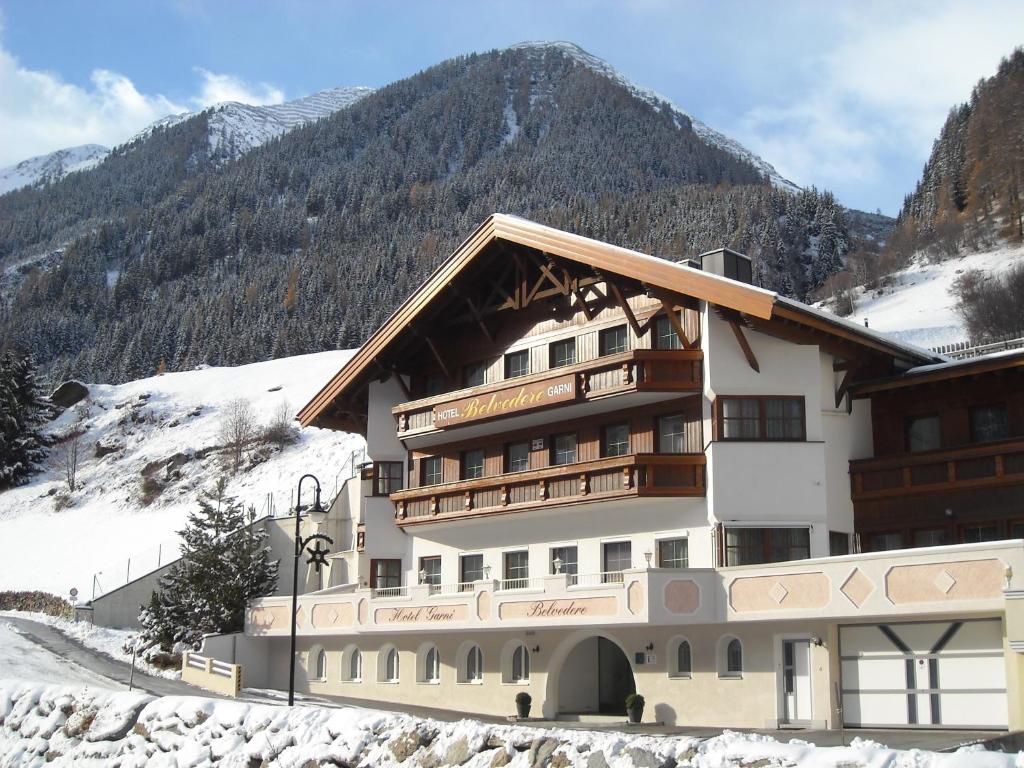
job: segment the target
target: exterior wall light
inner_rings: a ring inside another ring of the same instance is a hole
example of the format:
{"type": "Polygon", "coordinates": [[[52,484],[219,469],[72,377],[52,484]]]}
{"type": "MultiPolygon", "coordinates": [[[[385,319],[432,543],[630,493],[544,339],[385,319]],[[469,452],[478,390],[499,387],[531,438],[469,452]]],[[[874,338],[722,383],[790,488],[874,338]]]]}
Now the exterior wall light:
{"type": "Polygon", "coordinates": [[[653,556],[653,552],[650,550],[644,551],[644,556],[646,560],[647,567],[650,568],[653,556]]]}
{"type": "Polygon", "coordinates": [[[555,574],[561,574],[562,570],[563,562],[561,558],[557,557],[553,560],[552,564],[554,568],[555,574]]]}

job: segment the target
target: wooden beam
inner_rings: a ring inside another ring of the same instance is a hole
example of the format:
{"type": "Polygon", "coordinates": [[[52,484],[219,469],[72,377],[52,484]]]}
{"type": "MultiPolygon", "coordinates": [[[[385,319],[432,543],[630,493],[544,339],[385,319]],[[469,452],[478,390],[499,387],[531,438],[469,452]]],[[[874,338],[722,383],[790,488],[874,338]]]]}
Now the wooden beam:
{"type": "Polygon", "coordinates": [[[661,303],[676,334],[685,349],[689,350],[693,350],[694,346],[687,336],[684,328],[672,302],[662,298],[661,303]]]}
{"type": "Polygon", "coordinates": [[[635,316],[626,298],[617,284],[609,280],[607,284],[611,293],[615,298],[623,312],[629,324],[632,328],[637,337],[642,336],[641,327],[635,316]]]}
{"type": "Polygon", "coordinates": [[[756,372],[760,373],[759,365],[755,355],[738,321],[734,320],[728,320],[729,324],[746,359],[751,368],[756,372]]]}
{"type": "Polygon", "coordinates": [[[855,367],[849,367],[846,371],[835,394],[835,407],[838,409],[843,399],[848,393],[852,377],[856,369],[855,367]]]}
{"type": "Polygon", "coordinates": [[[454,381],[454,376],[441,355],[433,340],[430,336],[424,336],[423,338],[448,379],[454,381]]]}
{"type": "Polygon", "coordinates": [[[587,303],[583,292],[578,288],[574,289],[574,294],[585,316],[588,321],[593,320],[594,315],[587,303]]]}

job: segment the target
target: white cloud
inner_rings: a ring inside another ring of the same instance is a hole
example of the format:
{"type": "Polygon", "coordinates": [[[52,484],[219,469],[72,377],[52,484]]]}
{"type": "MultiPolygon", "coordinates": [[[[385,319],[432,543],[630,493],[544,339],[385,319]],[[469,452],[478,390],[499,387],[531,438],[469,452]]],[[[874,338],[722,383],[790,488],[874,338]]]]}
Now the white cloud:
{"type": "Polygon", "coordinates": [[[999,2],[979,4],[945,1],[911,6],[891,4],[835,5],[834,27],[827,36],[831,48],[811,57],[798,93],[782,85],[783,99],[754,107],[743,116],[735,133],[754,150],[769,158],[782,174],[802,184],[814,183],[835,188],[847,182],[882,181],[887,157],[910,159],[918,168],[926,158],[950,108],[968,99],[972,86],[981,78],[995,74],[999,60],[1021,44],[1020,30],[1024,28],[1024,4],[999,2]]]}
{"type": "Polygon", "coordinates": [[[198,67],[195,71],[202,77],[201,91],[192,101],[196,107],[201,108],[222,102],[231,101],[254,105],[278,104],[284,101],[284,91],[267,83],[259,83],[251,86],[240,79],[231,75],[214,73],[198,67]]]}
{"type": "Polygon", "coordinates": [[[111,147],[123,142],[159,118],[229,100],[255,104],[280,103],[285,97],[281,90],[267,83],[251,85],[234,76],[197,69],[199,79],[195,95],[181,102],[161,94],[142,93],[127,76],[104,69],[93,70],[87,87],[67,83],[58,74],[24,68],[12,54],[0,47],[0,166],[10,165],[30,157],[81,144],[94,143],[111,147]]]}

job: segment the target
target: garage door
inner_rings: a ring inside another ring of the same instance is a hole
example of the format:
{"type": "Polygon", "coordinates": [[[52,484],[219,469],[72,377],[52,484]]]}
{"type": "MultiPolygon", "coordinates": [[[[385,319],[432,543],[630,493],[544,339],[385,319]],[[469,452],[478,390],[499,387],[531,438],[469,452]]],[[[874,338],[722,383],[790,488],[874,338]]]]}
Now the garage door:
{"type": "Polygon", "coordinates": [[[846,725],[885,727],[1006,728],[1008,720],[1005,665],[1003,656],[1001,622],[997,619],[845,626],[840,627],[843,714],[846,725]]]}

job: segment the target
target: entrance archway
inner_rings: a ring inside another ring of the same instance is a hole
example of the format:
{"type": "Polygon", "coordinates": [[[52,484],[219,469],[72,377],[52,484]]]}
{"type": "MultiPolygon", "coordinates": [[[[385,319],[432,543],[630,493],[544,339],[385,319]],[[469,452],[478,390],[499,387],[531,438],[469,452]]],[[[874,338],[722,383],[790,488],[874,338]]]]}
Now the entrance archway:
{"type": "Polygon", "coordinates": [[[637,692],[632,668],[628,656],[617,642],[602,635],[591,635],[568,643],[563,652],[553,684],[556,704],[556,714],[583,714],[590,713],[613,714],[625,714],[625,700],[628,695],[637,692]]]}

